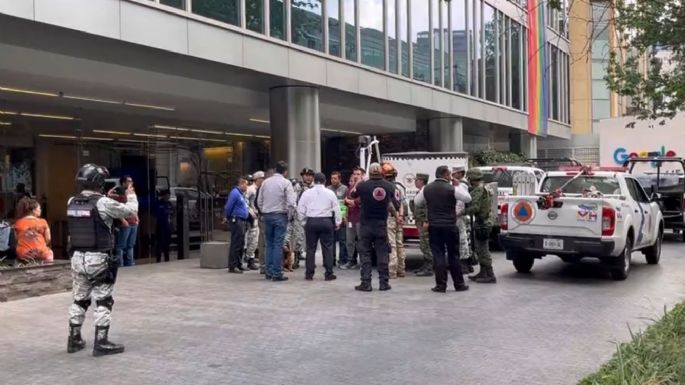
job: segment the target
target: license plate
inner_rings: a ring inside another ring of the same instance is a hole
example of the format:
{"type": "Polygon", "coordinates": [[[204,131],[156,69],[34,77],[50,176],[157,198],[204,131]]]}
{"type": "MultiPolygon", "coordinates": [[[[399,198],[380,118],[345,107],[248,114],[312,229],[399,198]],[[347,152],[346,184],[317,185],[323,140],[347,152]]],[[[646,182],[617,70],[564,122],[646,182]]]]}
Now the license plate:
{"type": "Polygon", "coordinates": [[[561,239],[543,239],[543,247],[544,249],[555,250],[562,250],[564,249],[563,244],[563,240],[561,239]]]}

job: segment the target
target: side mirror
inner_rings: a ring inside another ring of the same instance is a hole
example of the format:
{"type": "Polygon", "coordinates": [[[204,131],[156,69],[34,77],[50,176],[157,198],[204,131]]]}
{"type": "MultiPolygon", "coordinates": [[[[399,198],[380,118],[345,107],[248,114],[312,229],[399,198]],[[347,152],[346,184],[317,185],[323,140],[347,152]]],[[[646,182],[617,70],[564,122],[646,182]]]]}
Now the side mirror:
{"type": "Polygon", "coordinates": [[[662,198],[662,194],[660,193],[653,192],[651,195],[651,200],[654,201],[660,201],[662,198]]]}

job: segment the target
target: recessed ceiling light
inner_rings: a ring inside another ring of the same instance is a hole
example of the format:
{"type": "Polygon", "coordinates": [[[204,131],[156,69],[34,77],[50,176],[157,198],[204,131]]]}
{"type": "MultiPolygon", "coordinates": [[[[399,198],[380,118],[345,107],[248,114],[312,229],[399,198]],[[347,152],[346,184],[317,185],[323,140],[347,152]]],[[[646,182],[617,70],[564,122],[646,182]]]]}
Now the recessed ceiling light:
{"type": "Polygon", "coordinates": [[[169,136],[170,139],[184,140],[195,141],[202,141],[221,142],[225,144],[226,140],[217,139],[205,138],[199,138],[180,136],[169,136]]]}
{"type": "Polygon", "coordinates": [[[139,133],[135,133],[133,134],[134,136],[145,137],[163,138],[167,138],[167,136],[165,135],[157,134],[139,133]]]}
{"type": "Polygon", "coordinates": [[[136,107],[159,110],[171,111],[175,111],[175,107],[161,106],[145,104],[129,102],[123,102],[123,104],[128,106],[135,107],[136,107]]]}
{"type": "Polygon", "coordinates": [[[321,128],[321,131],[329,132],[333,132],[346,134],[357,135],[361,135],[361,133],[359,132],[342,130],[332,129],[321,128]]]}
{"type": "Polygon", "coordinates": [[[85,140],[102,141],[111,141],[115,140],[113,138],[95,137],[87,137],[83,136],[85,137],[81,137],[81,139],[85,140]]]}
{"type": "Polygon", "coordinates": [[[26,113],[22,112],[18,115],[23,116],[48,119],[65,120],[75,120],[75,118],[70,116],[54,115],[44,114],[30,113],[26,113]]]}
{"type": "Polygon", "coordinates": [[[0,110],[0,115],[15,115],[15,116],[19,114],[17,112],[9,111],[4,111],[0,110]]]}
{"type": "Polygon", "coordinates": [[[87,97],[78,96],[66,95],[62,95],[62,97],[66,99],[79,100],[93,102],[111,104],[122,104],[121,102],[117,101],[103,99],[87,97]]]}
{"type": "Polygon", "coordinates": [[[225,133],[221,131],[210,130],[198,129],[190,129],[191,132],[199,133],[212,134],[221,135],[225,133]]]}
{"type": "Polygon", "coordinates": [[[94,133],[110,134],[115,135],[130,135],[133,133],[129,132],[118,131],[104,130],[93,130],[94,133]]]}
{"type": "Polygon", "coordinates": [[[8,126],[13,124],[10,122],[4,122],[0,121],[0,126],[8,126]]]}
{"type": "Polygon", "coordinates": [[[117,138],[117,141],[125,142],[140,143],[146,143],[146,141],[141,140],[129,139],[121,138],[117,138]]]}
{"type": "Polygon", "coordinates": [[[49,134],[39,134],[39,137],[48,138],[70,139],[77,139],[77,137],[72,135],[67,135],[49,134]]]}
{"type": "Polygon", "coordinates": [[[16,88],[6,87],[0,87],[0,91],[18,93],[36,95],[53,97],[57,97],[60,95],[56,93],[45,92],[41,91],[29,90],[16,88]]]}
{"type": "Polygon", "coordinates": [[[249,121],[255,122],[259,123],[270,124],[270,122],[269,120],[254,118],[250,118],[249,121]]]}
{"type": "Polygon", "coordinates": [[[190,129],[188,128],[179,127],[164,125],[160,125],[156,124],[152,126],[154,128],[167,130],[180,131],[190,131],[190,129]]]}

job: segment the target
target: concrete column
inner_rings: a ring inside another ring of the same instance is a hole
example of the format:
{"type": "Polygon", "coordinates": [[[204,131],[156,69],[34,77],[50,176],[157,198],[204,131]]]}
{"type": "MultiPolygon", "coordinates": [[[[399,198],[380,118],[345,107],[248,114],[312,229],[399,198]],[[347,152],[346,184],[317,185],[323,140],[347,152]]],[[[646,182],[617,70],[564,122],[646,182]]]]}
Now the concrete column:
{"type": "Polygon", "coordinates": [[[461,118],[455,117],[446,117],[444,118],[438,118],[430,119],[428,127],[429,145],[429,150],[433,152],[459,152],[464,150],[463,129],[463,122],[461,118]]]}
{"type": "Polygon", "coordinates": [[[295,177],[305,166],[317,171],[321,169],[320,119],[319,106],[319,95],[318,88],[306,86],[284,86],[270,88],[270,118],[271,140],[271,164],[284,159],[288,163],[290,175],[295,177]]]}
{"type": "Polygon", "coordinates": [[[520,153],[525,155],[530,158],[537,158],[537,137],[534,135],[527,133],[529,132],[519,131],[521,132],[512,133],[510,141],[510,151],[516,153],[520,153]]]}

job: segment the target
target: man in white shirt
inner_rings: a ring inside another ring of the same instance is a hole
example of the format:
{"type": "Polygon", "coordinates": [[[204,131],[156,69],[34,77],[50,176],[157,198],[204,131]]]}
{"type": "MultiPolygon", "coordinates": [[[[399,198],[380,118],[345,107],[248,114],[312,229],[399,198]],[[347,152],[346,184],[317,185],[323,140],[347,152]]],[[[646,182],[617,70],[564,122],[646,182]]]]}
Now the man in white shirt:
{"type": "Polygon", "coordinates": [[[306,260],[305,280],[312,280],[315,272],[315,255],[318,241],[320,240],[322,249],[325,271],[325,280],[330,281],[338,278],[333,274],[334,244],[334,233],[341,226],[342,219],[337,198],[333,192],[325,187],[326,178],[323,173],[316,173],[314,177],[314,186],[303,193],[298,204],[298,219],[305,222],[306,260]]]}

